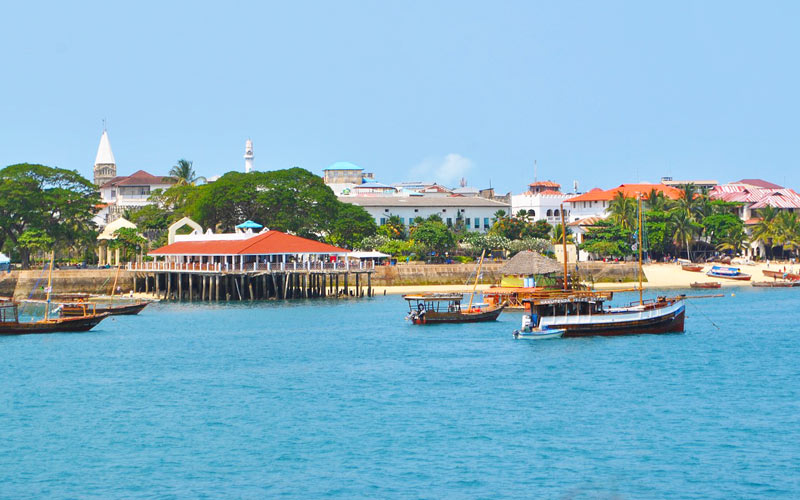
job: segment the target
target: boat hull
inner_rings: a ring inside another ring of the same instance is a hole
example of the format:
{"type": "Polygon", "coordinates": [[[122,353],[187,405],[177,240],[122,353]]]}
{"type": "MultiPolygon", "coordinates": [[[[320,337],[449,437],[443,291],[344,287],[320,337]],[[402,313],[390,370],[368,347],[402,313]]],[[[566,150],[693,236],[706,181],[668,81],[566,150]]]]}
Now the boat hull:
{"type": "Polygon", "coordinates": [[[541,328],[565,329],[564,337],[603,336],[613,336],[645,334],[680,333],[684,331],[685,305],[680,301],[673,304],[659,308],[637,312],[607,313],[584,316],[565,316],[543,317],[540,324],[541,328]]]}
{"type": "Polygon", "coordinates": [[[788,273],[780,271],[762,270],[764,276],[771,277],[777,279],[785,279],[793,281],[800,281],[800,274],[792,273],[788,273]]]}
{"type": "Polygon", "coordinates": [[[712,282],[710,283],[691,283],[690,286],[691,288],[700,289],[716,289],[721,288],[721,284],[717,282],[712,282]]]}
{"type": "MultiPolygon", "coordinates": [[[[141,302],[133,304],[114,306],[97,306],[93,304],[87,304],[87,308],[89,312],[94,312],[98,314],[108,313],[110,315],[135,315],[142,311],[150,302],[141,302]]],[[[83,306],[69,305],[64,305],[61,310],[61,317],[70,317],[81,316],[85,314],[83,306]]]]}
{"type": "Polygon", "coordinates": [[[537,340],[543,340],[550,339],[561,338],[566,331],[562,329],[557,330],[533,331],[530,332],[518,331],[514,331],[514,338],[518,339],[537,340]]]}
{"type": "Polygon", "coordinates": [[[67,318],[61,318],[45,322],[8,322],[0,323],[0,335],[42,334],[50,333],[71,332],[85,332],[91,330],[104,319],[108,317],[108,313],[89,316],[67,318]]]}
{"type": "Polygon", "coordinates": [[[754,287],[779,288],[796,287],[800,286],[800,282],[784,281],[777,281],[775,282],[753,282],[750,284],[754,287]]]}
{"type": "Polygon", "coordinates": [[[685,271],[694,272],[702,272],[703,268],[703,266],[699,265],[682,265],[682,269],[685,271]]]}
{"type": "Polygon", "coordinates": [[[444,324],[449,323],[469,323],[495,321],[498,317],[505,307],[499,307],[494,309],[486,310],[479,312],[428,312],[421,316],[411,318],[412,323],[416,325],[444,324]]]}
{"type": "Polygon", "coordinates": [[[732,275],[718,274],[709,272],[705,274],[710,277],[721,279],[735,280],[740,281],[747,281],[751,280],[751,276],[746,274],[732,275]]]}

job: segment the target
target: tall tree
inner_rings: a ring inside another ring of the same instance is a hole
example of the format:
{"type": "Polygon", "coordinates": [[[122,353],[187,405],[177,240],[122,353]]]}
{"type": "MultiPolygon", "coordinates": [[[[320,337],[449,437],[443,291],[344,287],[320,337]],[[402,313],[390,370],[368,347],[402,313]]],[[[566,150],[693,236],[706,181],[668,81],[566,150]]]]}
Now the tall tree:
{"type": "Polygon", "coordinates": [[[684,209],[678,208],[672,212],[670,220],[675,243],[682,247],[685,244],[687,255],[687,259],[691,260],[691,243],[701,227],[684,209]]]}
{"type": "Polygon", "coordinates": [[[41,230],[53,240],[55,246],[66,248],[84,248],[94,244],[96,233],[92,219],[97,210],[99,198],[94,185],[82,176],[78,172],[35,164],[15,164],[0,170],[0,233],[3,238],[19,249],[23,267],[27,267],[30,249],[18,245],[20,236],[27,230],[41,230]]]}
{"type": "Polygon", "coordinates": [[[759,220],[751,229],[750,241],[754,243],[760,243],[764,245],[768,257],[772,257],[773,253],[774,240],[777,232],[777,224],[778,210],[771,206],[766,206],[758,210],[759,220]]]}
{"type": "Polygon", "coordinates": [[[609,214],[609,219],[615,224],[626,230],[631,230],[635,228],[637,224],[637,203],[634,198],[626,197],[621,191],[616,193],[615,197],[609,202],[609,206],[606,210],[609,214]]]}
{"type": "Polygon", "coordinates": [[[169,175],[177,180],[177,185],[195,185],[199,182],[204,182],[205,178],[197,175],[193,167],[193,162],[185,159],[180,159],[172,168],[169,175]]]}

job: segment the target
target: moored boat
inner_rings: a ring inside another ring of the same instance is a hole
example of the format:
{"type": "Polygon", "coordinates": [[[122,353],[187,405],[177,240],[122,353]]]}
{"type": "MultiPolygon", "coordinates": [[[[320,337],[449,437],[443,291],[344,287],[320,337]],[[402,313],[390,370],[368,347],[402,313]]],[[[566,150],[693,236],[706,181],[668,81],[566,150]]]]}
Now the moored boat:
{"type": "Polygon", "coordinates": [[[800,274],[788,272],[780,271],[766,270],[762,270],[764,276],[770,277],[776,279],[784,279],[794,281],[800,281],[800,274]]]}
{"type": "Polygon", "coordinates": [[[406,317],[414,324],[419,325],[443,323],[463,323],[492,321],[496,320],[505,306],[493,306],[486,304],[475,304],[462,309],[461,304],[464,294],[456,293],[425,293],[404,295],[403,298],[409,302],[409,313],[406,317]]]}
{"type": "Polygon", "coordinates": [[[132,303],[120,304],[115,304],[111,303],[107,304],[93,302],[80,301],[76,302],[68,302],[62,303],[59,307],[61,317],[68,317],[81,316],[89,314],[100,314],[107,313],[110,315],[135,315],[142,311],[146,306],[150,304],[150,301],[137,301],[132,303]]]}
{"type": "Polygon", "coordinates": [[[690,264],[684,264],[680,267],[685,271],[696,272],[701,272],[703,271],[703,267],[702,265],[690,264]]]}
{"type": "Polygon", "coordinates": [[[37,321],[19,321],[18,303],[9,301],[0,303],[0,335],[38,334],[68,332],[86,332],[93,328],[109,315],[108,313],[96,314],[66,318],[48,318],[37,321]]]}
{"type": "Polygon", "coordinates": [[[513,333],[514,338],[518,339],[541,340],[561,338],[566,331],[563,329],[547,329],[531,328],[527,330],[515,330],[513,333]]]}
{"type": "Polygon", "coordinates": [[[780,288],[791,287],[800,287],[800,281],[771,281],[773,282],[765,281],[760,282],[753,282],[750,284],[754,287],[780,288]]]}
{"type": "Polygon", "coordinates": [[[690,288],[703,289],[716,289],[721,288],[721,283],[717,282],[695,282],[690,284],[690,288]]]}
{"type": "Polygon", "coordinates": [[[747,281],[751,280],[751,275],[744,273],[742,273],[740,269],[736,267],[722,266],[715,266],[705,274],[710,277],[734,280],[747,281]]]}

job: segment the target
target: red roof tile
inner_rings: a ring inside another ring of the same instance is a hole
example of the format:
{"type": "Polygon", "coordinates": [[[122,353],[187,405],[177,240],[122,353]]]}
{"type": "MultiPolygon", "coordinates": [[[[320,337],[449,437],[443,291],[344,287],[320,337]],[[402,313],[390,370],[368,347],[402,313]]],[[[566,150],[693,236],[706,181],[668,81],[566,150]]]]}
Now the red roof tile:
{"type": "Polygon", "coordinates": [[[635,198],[637,195],[641,195],[643,199],[647,199],[652,189],[662,193],[669,198],[675,200],[680,198],[683,192],[679,189],[661,184],[624,184],[615,188],[604,191],[598,188],[593,189],[590,191],[566,200],[566,202],[595,201],[611,201],[616,197],[617,193],[622,192],[625,197],[635,198]]]}
{"type": "Polygon", "coordinates": [[[177,181],[174,178],[166,176],[154,176],[143,170],[140,170],[129,176],[119,176],[115,177],[101,186],[101,189],[114,185],[121,186],[141,186],[148,185],[173,184],[177,181]]]}
{"type": "Polygon", "coordinates": [[[537,181],[539,182],[534,182],[528,185],[531,187],[544,187],[560,189],[561,185],[555,182],[549,181],[537,181]]]}
{"type": "Polygon", "coordinates": [[[150,255],[256,255],[313,253],[318,254],[335,254],[348,253],[348,250],[324,243],[272,230],[264,232],[250,238],[239,240],[179,241],[150,252],[150,255]]]}

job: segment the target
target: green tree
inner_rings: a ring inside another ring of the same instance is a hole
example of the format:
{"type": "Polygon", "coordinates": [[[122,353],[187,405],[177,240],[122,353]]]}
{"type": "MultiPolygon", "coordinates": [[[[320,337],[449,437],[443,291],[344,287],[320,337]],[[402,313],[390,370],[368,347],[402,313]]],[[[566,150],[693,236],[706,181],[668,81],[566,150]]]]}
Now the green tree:
{"type": "Polygon", "coordinates": [[[648,210],[656,212],[667,212],[673,207],[673,203],[663,192],[653,188],[647,196],[647,200],[645,205],[648,210]]]}
{"type": "Polygon", "coordinates": [[[540,219],[533,223],[529,238],[548,240],[553,229],[553,228],[546,220],[540,219]]]}
{"type": "Polygon", "coordinates": [[[378,234],[381,234],[393,239],[397,239],[404,240],[407,236],[407,232],[402,220],[398,215],[391,215],[384,224],[381,225],[378,229],[378,234]]]}
{"type": "Polygon", "coordinates": [[[758,210],[760,219],[752,228],[750,238],[751,242],[764,244],[767,256],[771,258],[773,255],[774,240],[777,233],[777,224],[778,210],[770,206],[766,206],[758,210]]]}
{"type": "Polygon", "coordinates": [[[800,247],[800,223],[796,213],[781,211],[777,216],[775,221],[774,242],[775,245],[781,247],[782,255],[786,250],[793,251],[800,247]]]}
{"type": "Polygon", "coordinates": [[[609,219],[605,219],[597,222],[586,234],[583,243],[579,245],[579,248],[588,252],[599,256],[622,257],[633,254],[631,245],[633,232],[629,229],[624,228],[609,219]]]}
{"type": "Polygon", "coordinates": [[[371,215],[367,212],[362,207],[350,204],[342,203],[338,208],[337,215],[332,222],[326,239],[332,244],[348,248],[352,248],[364,239],[369,236],[375,235],[377,227],[371,215]]]}
{"type": "Polygon", "coordinates": [[[26,249],[29,253],[34,255],[43,253],[54,249],[54,239],[47,234],[43,229],[30,229],[22,233],[18,239],[18,245],[22,248],[26,249]]]}
{"type": "Polygon", "coordinates": [[[422,253],[428,255],[433,252],[441,255],[454,249],[456,242],[455,236],[446,225],[439,221],[433,220],[426,220],[426,221],[414,227],[410,236],[415,245],[420,249],[422,253]]]}
{"type": "Polygon", "coordinates": [[[86,248],[94,244],[96,229],[92,220],[99,203],[99,197],[93,184],[82,176],[78,172],[35,164],[15,164],[0,170],[0,247],[7,242],[18,248],[23,267],[28,267],[29,249],[19,245],[19,238],[26,231],[39,229],[53,240],[55,246],[71,249],[86,248]]]}
{"type": "MultiPolygon", "coordinates": [[[[557,224],[553,229],[553,236],[551,240],[553,244],[559,244],[563,243],[564,234],[564,230],[562,224],[557,224]]],[[[573,238],[572,231],[567,226],[566,233],[566,239],[567,243],[573,243],[573,238]]]]}
{"type": "Polygon", "coordinates": [[[129,260],[145,250],[147,245],[147,240],[138,233],[137,229],[125,227],[117,229],[113,234],[114,239],[109,240],[109,247],[113,249],[118,247],[121,251],[123,260],[129,260]]]}
{"type": "Polygon", "coordinates": [[[177,180],[177,185],[195,185],[199,182],[205,182],[205,178],[197,175],[193,167],[193,162],[185,159],[179,159],[170,171],[170,176],[177,180]]]}
{"type": "Polygon", "coordinates": [[[626,230],[632,230],[638,225],[637,218],[637,202],[634,198],[626,197],[620,190],[609,203],[606,211],[609,215],[609,219],[615,224],[626,230]]]}
{"type": "Polygon", "coordinates": [[[703,232],[706,236],[710,244],[716,247],[724,240],[739,239],[738,235],[744,233],[744,228],[741,219],[735,215],[728,213],[716,213],[702,218],[701,224],[703,228],[703,232]]]}
{"type": "Polygon", "coordinates": [[[690,214],[684,208],[678,208],[673,210],[670,219],[674,242],[680,246],[686,245],[687,259],[691,260],[691,244],[695,236],[703,226],[694,221],[690,214]]]}

